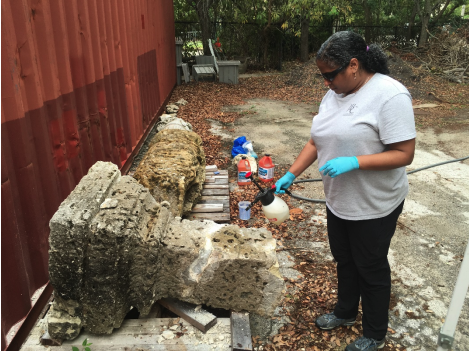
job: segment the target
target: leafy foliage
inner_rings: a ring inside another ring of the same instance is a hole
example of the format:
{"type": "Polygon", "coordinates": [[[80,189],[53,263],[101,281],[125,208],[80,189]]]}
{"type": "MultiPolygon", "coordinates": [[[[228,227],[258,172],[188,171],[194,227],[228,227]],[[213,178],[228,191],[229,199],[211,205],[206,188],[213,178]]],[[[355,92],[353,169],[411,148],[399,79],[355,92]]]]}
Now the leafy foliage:
{"type": "MultiPolygon", "coordinates": [[[[365,37],[367,42],[374,42],[387,35],[389,43],[392,38],[400,45],[417,45],[419,38],[423,43],[427,43],[428,32],[433,33],[445,25],[455,30],[468,22],[468,0],[463,18],[461,14],[461,7],[467,0],[302,0],[243,0],[239,1],[221,0],[174,0],[177,37],[185,33],[198,33],[197,40],[201,40],[205,46],[209,38],[213,40],[219,37],[224,51],[229,59],[238,56],[249,56],[249,65],[258,68],[281,68],[281,61],[301,57],[301,46],[309,53],[316,51],[322,43],[336,30],[355,30],[365,37]],[[183,21],[186,28],[181,27],[183,21]]],[[[189,44],[185,52],[187,57],[194,55],[194,51],[189,44]]]]}
{"type": "MultiPolygon", "coordinates": [[[[91,348],[88,346],[92,345],[92,343],[88,343],[88,339],[86,337],[82,343],[83,348],[84,346],[83,350],[86,351],[91,351],[91,348]]],[[[78,347],[72,346],[72,351],[80,351],[80,349],[78,347]]]]}

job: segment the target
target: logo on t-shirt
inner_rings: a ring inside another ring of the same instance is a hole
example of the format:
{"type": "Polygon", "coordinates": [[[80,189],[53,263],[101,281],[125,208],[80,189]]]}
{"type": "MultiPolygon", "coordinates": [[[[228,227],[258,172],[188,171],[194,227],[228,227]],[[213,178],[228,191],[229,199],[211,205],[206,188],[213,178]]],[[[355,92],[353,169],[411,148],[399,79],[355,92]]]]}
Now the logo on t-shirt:
{"type": "Polygon", "coordinates": [[[357,106],[356,104],[351,104],[349,108],[347,110],[348,114],[352,115],[353,114],[353,110],[358,107],[357,106]]]}

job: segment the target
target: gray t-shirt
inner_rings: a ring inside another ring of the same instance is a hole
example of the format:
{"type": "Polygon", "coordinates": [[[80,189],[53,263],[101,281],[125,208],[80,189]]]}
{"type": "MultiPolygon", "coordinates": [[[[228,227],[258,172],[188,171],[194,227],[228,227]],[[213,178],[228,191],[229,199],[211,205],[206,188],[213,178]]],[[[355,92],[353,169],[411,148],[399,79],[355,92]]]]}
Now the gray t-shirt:
{"type": "MultiPolygon", "coordinates": [[[[387,150],[387,144],[413,139],[416,135],[411,96],[406,88],[399,82],[385,75],[377,73],[355,94],[344,96],[328,90],[321,103],[318,115],[314,117],[311,130],[311,137],[315,144],[318,152],[318,164],[320,169],[328,160],[343,156],[356,156],[380,153],[387,150]]],[[[391,213],[405,198],[408,192],[408,182],[404,166],[399,168],[385,171],[355,170],[342,174],[334,178],[322,175],[327,206],[338,217],[349,220],[363,220],[383,217],[391,213]]]]}

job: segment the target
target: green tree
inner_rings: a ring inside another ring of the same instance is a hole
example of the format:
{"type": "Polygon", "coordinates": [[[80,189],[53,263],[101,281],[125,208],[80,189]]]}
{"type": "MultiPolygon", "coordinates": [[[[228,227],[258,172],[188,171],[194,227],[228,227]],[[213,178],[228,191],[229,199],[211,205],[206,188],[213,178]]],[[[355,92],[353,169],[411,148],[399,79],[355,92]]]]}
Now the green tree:
{"type": "Polygon", "coordinates": [[[429,34],[429,26],[431,21],[437,23],[444,18],[448,18],[452,16],[455,10],[465,4],[469,4],[464,0],[414,0],[416,8],[417,15],[419,16],[421,23],[421,30],[419,42],[417,47],[424,47],[427,41],[429,34]]]}
{"type": "MultiPolygon", "coordinates": [[[[302,62],[308,61],[309,49],[309,33],[310,23],[314,22],[318,23],[322,21],[327,17],[338,17],[349,13],[351,10],[350,2],[345,0],[289,0],[283,8],[283,12],[290,21],[297,19],[300,20],[300,29],[295,33],[301,38],[300,58],[302,62]]],[[[285,30],[289,25],[289,21],[287,21],[282,25],[285,30]]]]}

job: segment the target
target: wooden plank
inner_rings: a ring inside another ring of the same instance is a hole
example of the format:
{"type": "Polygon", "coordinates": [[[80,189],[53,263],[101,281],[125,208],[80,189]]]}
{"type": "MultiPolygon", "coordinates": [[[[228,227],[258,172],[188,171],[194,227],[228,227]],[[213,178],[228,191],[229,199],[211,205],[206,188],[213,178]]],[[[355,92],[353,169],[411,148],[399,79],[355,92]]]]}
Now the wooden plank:
{"type": "Polygon", "coordinates": [[[214,53],[213,46],[211,45],[213,45],[210,38],[208,39],[209,43],[209,46],[211,53],[214,58],[214,65],[218,74],[219,71],[218,65],[217,63],[217,59],[214,53]]]}
{"type": "Polygon", "coordinates": [[[213,184],[203,185],[203,189],[229,189],[229,185],[227,184],[217,184],[211,185],[213,184]]]}
{"type": "Polygon", "coordinates": [[[40,344],[46,346],[58,346],[62,345],[63,340],[60,340],[52,339],[47,331],[41,336],[40,340],[40,344]]]}
{"type": "Polygon", "coordinates": [[[206,178],[208,177],[216,179],[223,179],[227,181],[228,183],[228,174],[220,175],[221,174],[217,175],[211,175],[210,173],[206,173],[206,178]]]}
{"type": "Polygon", "coordinates": [[[188,215],[188,219],[193,220],[211,220],[215,222],[226,223],[226,222],[230,222],[230,213],[224,212],[219,212],[215,213],[191,213],[188,215]]]}
{"type": "Polygon", "coordinates": [[[205,178],[204,184],[205,182],[205,184],[208,183],[215,183],[216,179],[212,178],[205,178]]]}
{"type": "Polygon", "coordinates": [[[196,70],[197,74],[212,74],[212,75],[216,73],[212,67],[209,67],[212,65],[195,65],[192,67],[196,70]]]}
{"type": "Polygon", "coordinates": [[[204,333],[206,332],[218,322],[216,316],[194,304],[189,303],[173,299],[168,298],[159,300],[158,303],[176,314],[204,333]]]}
{"type": "Polygon", "coordinates": [[[228,188],[224,189],[207,189],[203,188],[201,195],[229,195],[229,190],[228,188]]]}
{"type": "Polygon", "coordinates": [[[190,79],[189,74],[188,65],[187,63],[183,63],[181,66],[183,71],[184,78],[186,83],[189,83],[190,79]]]}
{"type": "Polygon", "coordinates": [[[229,207],[230,203],[229,200],[201,200],[197,203],[200,204],[222,204],[224,209],[229,207]]]}
{"type": "Polygon", "coordinates": [[[209,171],[214,172],[212,171],[217,171],[218,169],[217,165],[206,165],[205,168],[206,172],[209,171]]]}
{"type": "Polygon", "coordinates": [[[197,204],[192,208],[192,212],[206,213],[217,212],[222,212],[224,207],[223,204],[197,204]]]}
{"type": "Polygon", "coordinates": [[[228,184],[228,178],[225,179],[215,178],[215,184],[228,184]]]}
{"type": "Polygon", "coordinates": [[[227,184],[228,186],[228,178],[225,179],[221,178],[210,177],[206,177],[205,179],[207,183],[222,184],[227,184]],[[211,181],[208,181],[209,180],[211,181]]]}
{"type": "MultiPolygon", "coordinates": [[[[203,344],[195,345],[190,343],[184,344],[182,340],[176,341],[174,345],[166,343],[158,344],[155,340],[155,336],[152,337],[154,344],[145,344],[133,337],[123,341],[121,344],[105,345],[91,345],[90,347],[92,351],[216,351],[214,350],[228,351],[232,350],[230,346],[222,344],[215,350],[213,344],[203,344]]],[[[74,346],[81,350],[81,342],[75,340],[75,343],[71,345],[47,348],[43,346],[26,346],[21,349],[21,351],[71,351],[73,346],[74,346]]],[[[217,340],[217,336],[213,336],[214,340],[217,340]]],[[[92,334],[90,340],[94,341],[92,334]]],[[[196,339],[193,343],[199,342],[196,339]]]]}
{"type": "MultiPolygon", "coordinates": [[[[217,196],[203,195],[202,197],[201,195],[201,200],[214,200],[218,201],[221,200],[226,201],[224,200],[229,201],[229,199],[230,199],[228,195],[226,196],[217,196]]],[[[216,203],[220,203],[218,202],[213,202],[216,203]]]]}
{"type": "Polygon", "coordinates": [[[40,343],[40,338],[45,328],[45,320],[43,319],[34,327],[20,351],[70,351],[73,345],[81,350],[82,341],[86,338],[94,344],[90,347],[92,351],[141,351],[145,350],[160,351],[208,351],[219,350],[230,351],[230,318],[218,318],[215,326],[204,333],[200,331],[181,318],[152,318],[148,319],[125,319],[119,329],[115,329],[111,335],[94,335],[83,331],[75,340],[65,340],[61,346],[44,347],[40,343]],[[161,336],[163,331],[170,330],[172,326],[177,329],[174,331],[175,337],[171,339],[165,339],[161,336]]]}
{"type": "MultiPolygon", "coordinates": [[[[229,343],[219,342],[216,349],[214,349],[214,341],[211,345],[208,340],[207,344],[202,344],[196,345],[199,341],[195,339],[186,343],[183,340],[179,339],[175,341],[171,340],[173,344],[169,343],[166,339],[159,345],[155,339],[155,336],[149,337],[149,336],[137,338],[138,337],[129,337],[118,343],[107,345],[95,345],[94,340],[94,335],[90,335],[90,342],[94,343],[89,347],[93,351],[216,351],[230,351],[232,349],[229,343]],[[146,343],[142,342],[141,338],[152,339],[153,343],[146,343]]],[[[80,340],[75,340],[75,343],[71,344],[47,348],[41,345],[37,346],[23,346],[22,351],[72,351],[72,345],[83,351],[80,340]]],[[[219,337],[216,335],[211,336],[215,341],[219,337]]],[[[229,334],[225,337],[230,341],[230,336],[229,334]]]]}
{"type": "Polygon", "coordinates": [[[206,172],[206,176],[211,175],[211,176],[214,175],[214,176],[219,175],[228,175],[228,170],[219,170],[215,172],[218,172],[218,174],[214,174],[214,172],[206,172]]]}
{"type": "Polygon", "coordinates": [[[243,313],[231,312],[231,324],[232,346],[232,351],[250,351],[253,349],[251,336],[251,332],[248,313],[243,313]]]}

